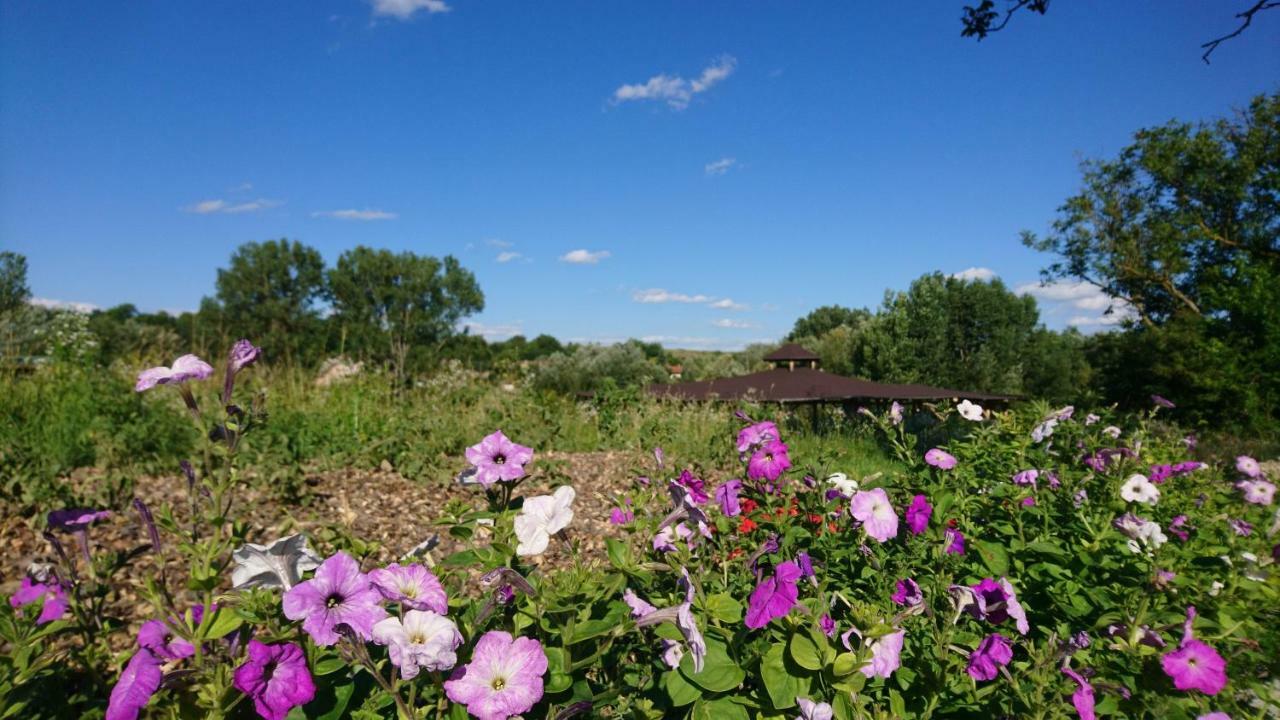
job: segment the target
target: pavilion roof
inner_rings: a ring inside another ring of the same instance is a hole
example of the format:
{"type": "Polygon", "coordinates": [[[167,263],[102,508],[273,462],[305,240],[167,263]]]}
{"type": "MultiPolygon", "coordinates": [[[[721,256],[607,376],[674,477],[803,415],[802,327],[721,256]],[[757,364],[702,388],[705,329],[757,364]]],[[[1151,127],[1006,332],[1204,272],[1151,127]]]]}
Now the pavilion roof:
{"type": "Polygon", "coordinates": [[[765,361],[775,362],[797,360],[820,360],[820,356],[795,343],[787,343],[768,354],[763,357],[765,361]]]}

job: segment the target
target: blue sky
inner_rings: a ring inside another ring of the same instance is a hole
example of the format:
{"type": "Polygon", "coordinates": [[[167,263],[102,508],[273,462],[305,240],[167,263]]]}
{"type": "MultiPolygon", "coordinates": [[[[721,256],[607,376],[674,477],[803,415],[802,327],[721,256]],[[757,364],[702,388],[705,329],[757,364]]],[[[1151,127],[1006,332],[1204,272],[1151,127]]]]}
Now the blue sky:
{"type": "MultiPolygon", "coordinates": [[[[1243,37],[1220,47],[1206,67],[1197,45],[1229,30],[1244,2],[1059,2],[1044,17],[1022,16],[982,43],[959,37],[961,0],[934,3],[392,0],[88,3],[0,0],[0,247],[27,254],[36,297],[106,306],[128,301],[144,309],[190,310],[212,291],[216,270],[242,242],[287,237],[318,247],[329,262],[355,244],[456,256],[477,275],[488,302],[474,329],[495,338],[515,331],[583,341],[645,336],[673,346],[729,348],[784,335],[796,317],[821,304],[872,306],[922,273],[984,268],[1017,288],[1034,282],[1048,258],[1020,246],[1019,230],[1045,230],[1059,204],[1079,186],[1079,160],[1114,155],[1140,126],[1222,116],[1259,93],[1280,91],[1280,12],[1260,15],[1243,37]]],[[[1096,328],[1104,302],[1068,286],[1039,292],[1047,325],[1096,328]]]]}

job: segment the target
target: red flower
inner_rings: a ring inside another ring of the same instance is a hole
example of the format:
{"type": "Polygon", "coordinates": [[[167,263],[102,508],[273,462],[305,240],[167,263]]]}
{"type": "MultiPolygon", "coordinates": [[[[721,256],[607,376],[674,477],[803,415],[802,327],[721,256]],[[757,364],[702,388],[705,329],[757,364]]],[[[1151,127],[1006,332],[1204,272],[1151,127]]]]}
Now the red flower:
{"type": "Polygon", "coordinates": [[[750,513],[754,511],[758,508],[758,503],[750,498],[747,498],[740,501],[741,510],[745,513],[750,513]]]}
{"type": "Polygon", "coordinates": [[[744,517],[741,522],[738,528],[738,533],[748,533],[757,528],[758,524],[749,518],[744,517]]]}
{"type": "Polygon", "coordinates": [[[947,520],[947,527],[954,529],[958,526],[958,521],[953,518],[947,520]]]}

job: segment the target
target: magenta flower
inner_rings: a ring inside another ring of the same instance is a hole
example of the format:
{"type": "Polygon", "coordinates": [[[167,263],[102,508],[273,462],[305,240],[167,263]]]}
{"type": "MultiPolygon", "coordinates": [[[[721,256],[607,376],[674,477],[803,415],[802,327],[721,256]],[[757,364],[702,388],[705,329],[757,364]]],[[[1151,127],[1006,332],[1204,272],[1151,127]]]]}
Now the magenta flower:
{"type": "Polygon", "coordinates": [[[106,510],[99,511],[80,508],[68,508],[50,512],[47,516],[47,524],[49,529],[67,532],[74,532],[84,530],[94,523],[110,517],[112,513],[106,510]]]}
{"type": "Polygon", "coordinates": [[[737,437],[736,447],[739,453],[745,453],[754,447],[761,446],[770,440],[780,440],[780,435],[775,424],[770,421],[763,421],[751,425],[740,431],[737,437]]]}
{"type": "Polygon", "coordinates": [[[55,581],[42,583],[36,582],[29,576],[24,576],[19,589],[8,599],[12,608],[20,608],[37,602],[41,603],[40,613],[35,621],[38,626],[60,619],[65,615],[68,608],[68,599],[65,592],[60,583],[55,581]]]}
{"type": "Polygon", "coordinates": [[[1228,680],[1225,661],[1214,648],[1203,642],[1194,638],[1192,628],[1196,613],[1195,606],[1188,606],[1186,613],[1183,637],[1178,649],[1165,654],[1161,659],[1162,669],[1173,681],[1175,687],[1181,691],[1198,690],[1209,695],[1215,695],[1224,688],[1228,680]]]}
{"type": "Polygon", "coordinates": [[[1237,536],[1247,536],[1251,535],[1253,529],[1253,525],[1245,520],[1237,518],[1229,519],[1229,525],[1237,536]]]}
{"type": "Polygon", "coordinates": [[[480,638],[473,651],[471,662],[455,670],[443,686],[450,701],[466,706],[468,713],[480,720],[502,720],[528,712],[543,696],[543,677],[548,667],[547,658],[540,643],[535,639],[522,637],[513,639],[511,635],[502,631],[490,631],[480,638]]]}
{"type": "Polygon", "coordinates": [[[897,580],[895,592],[891,596],[892,601],[900,605],[911,607],[919,605],[923,602],[923,597],[921,587],[911,578],[897,580]]]}
{"type": "Polygon", "coordinates": [[[1260,463],[1256,460],[1248,455],[1237,456],[1235,466],[1238,472],[1252,478],[1257,478],[1262,475],[1260,463]]]}
{"type": "Polygon", "coordinates": [[[139,373],[135,387],[135,392],[142,392],[150,389],[158,385],[175,384],[181,384],[191,380],[201,380],[209,378],[213,374],[213,369],[209,364],[192,354],[188,354],[177,358],[171,367],[160,366],[147,369],[139,373]]]}
{"type": "Polygon", "coordinates": [[[801,575],[801,570],[797,564],[787,560],[775,567],[773,576],[758,585],[749,598],[749,604],[745,619],[746,627],[753,629],[762,628],[774,619],[787,615],[798,601],[798,590],[797,583],[801,575]]]}
{"type": "Polygon", "coordinates": [[[247,646],[246,661],[234,671],[234,686],[254,701],[255,708],[259,715],[267,720],[283,720],[293,708],[307,704],[314,698],[316,689],[302,649],[294,643],[286,643],[267,645],[253,638],[247,646]]]}
{"type": "Polygon", "coordinates": [[[1036,505],[1036,499],[1032,496],[1028,496],[1021,501],[1021,505],[1024,507],[1032,507],[1036,505]]]}
{"type": "Polygon", "coordinates": [[[388,614],[381,605],[382,596],[371,584],[367,575],[360,572],[358,563],[346,553],[340,552],[323,561],[312,579],[294,586],[283,597],[284,614],[291,620],[303,620],[303,628],[319,646],[330,646],[336,644],[340,638],[335,626],[345,624],[366,640],[372,639],[372,626],[388,614]]]}
{"type": "Polygon", "coordinates": [[[104,720],[136,720],[142,708],[148,704],[152,696],[159,690],[163,677],[160,659],[155,657],[149,650],[141,649],[134,655],[124,669],[110,694],[104,720]]]}
{"type": "Polygon", "coordinates": [[[753,480],[764,479],[771,482],[776,480],[786,470],[791,467],[787,446],[779,440],[768,440],[751,457],[748,462],[748,477],[753,480]]]}
{"type": "MultiPolygon", "coordinates": [[[[194,655],[196,649],[190,642],[174,633],[172,626],[184,621],[178,618],[170,618],[169,625],[160,620],[152,620],[145,623],[140,627],[137,638],[139,646],[153,653],[156,657],[169,660],[178,660],[194,655]]],[[[204,605],[193,605],[190,612],[193,624],[198,626],[202,621],[204,613],[204,605]]]]}
{"type": "Polygon", "coordinates": [[[261,348],[254,346],[248,339],[240,339],[234,343],[230,351],[229,360],[229,370],[233,373],[237,373],[244,368],[254,364],[260,357],[262,352],[261,348]]]}
{"type": "Polygon", "coordinates": [[[976,650],[970,654],[967,670],[968,674],[976,680],[983,681],[988,681],[993,679],[998,675],[999,669],[1012,660],[1012,646],[1009,640],[998,634],[991,634],[983,639],[976,650]]]}
{"type": "Polygon", "coordinates": [[[927,529],[933,509],[925,495],[916,494],[913,499],[905,514],[908,529],[914,535],[922,534],[927,529]]]}
{"type": "Polygon", "coordinates": [[[524,466],[533,460],[533,449],[510,442],[500,429],[485,438],[478,444],[468,448],[465,453],[466,460],[476,468],[475,481],[486,487],[496,482],[512,482],[525,476],[524,466]]]}
{"type": "Polygon", "coordinates": [[[884,489],[876,488],[872,490],[863,490],[856,492],[850,503],[850,514],[861,523],[869,536],[883,543],[896,536],[898,532],[898,517],[884,489]]]}
{"type": "Polygon", "coordinates": [[[1023,486],[1035,486],[1040,473],[1035,469],[1028,469],[1015,474],[1012,479],[1013,484],[1023,486]]]}
{"type": "Polygon", "coordinates": [[[612,525],[626,525],[630,523],[634,520],[634,513],[629,509],[616,506],[611,511],[609,520],[612,525]]]}
{"type": "Polygon", "coordinates": [[[695,504],[701,505],[707,503],[710,498],[706,490],[706,484],[704,480],[692,474],[688,469],[683,469],[675,482],[686,489],[693,500],[695,504]]]}
{"type": "Polygon", "coordinates": [[[1236,483],[1236,487],[1242,491],[1244,500],[1249,503],[1263,505],[1272,505],[1276,489],[1275,485],[1266,480],[1258,479],[1256,480],[1247,480],[1236,483]]]}
{"type": "Polygon", "coordinates": [[[951,554],[964,555],[966,551],[965,546],[965,536],[959,531],[952,528],[948,528],[945,533],[945,539],[947,543],[945,550],[945,554],[951,554]]]}
{"type": "Polygon", "coordinates": [[[413,564],[404,566],[394,563],[384,568],[372,570],[367,576],[368,581],[386,600],[399,603],[412,610],[430,610],[442,615],[448,614],[447,595],[439,580],[425,567],[419,564],[413,564]]]}
{"type": "Polygon", "coordinates": [[[829,638],[834,637],[837,630],[837,626],[835,622],[829,615],[824,613],[820,619],[819,624],[821,631],[829,638]]]}
{"type": "Polygon", "coordinates": [[[925,453],[925,463],[942,470],[950,470],[956,466],[957,462],[955,457],[940,448],[933,448],[925,453]]]}
{"type": "Polygon", "coordinates": [[[1224,712],[1218,711],[1216,712],[1212,712],[1198,716],[1196,720],[1232,720],[1230,716],[1224,712]]]}
{"type": "Polygon", "coordinates": [[[743,482],[737,478],[729,480],[722,484],[715,490],[714,497],[719,504],[724,515],[728,517],[738,516],[741,512],[739,497],[743,482]]]}
{"type": "Polygon", "coordinates": [[[1064,664],[1062,671],[1077,683],[1078,687],[1072,696],[1072,701],[1080,720],[1096,720],[1094,690],[1088,680],[1069,667],[1064,664]]]}

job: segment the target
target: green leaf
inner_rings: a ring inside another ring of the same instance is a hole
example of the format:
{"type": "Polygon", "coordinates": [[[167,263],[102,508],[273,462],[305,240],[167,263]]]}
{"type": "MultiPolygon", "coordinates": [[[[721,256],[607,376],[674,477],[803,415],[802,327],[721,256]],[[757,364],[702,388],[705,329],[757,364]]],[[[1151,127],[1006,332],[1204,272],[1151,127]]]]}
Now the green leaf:
{"type": "Polygon", "coordinates": [[[678,670],[671,670],[663,673],[661,681],[663,687],[674,706],[680,707],[690,704],[700,697],[702,693],[700,689],[686,680],[678,670]]]}
{"type": "Polygon", "coordinates": [[[727,593],[717,593],[706,597],[706,611],[722,623],[730,625],[736,624],[742,620],[743,614],[743,607],[740,602],[727,593]]]}
{"type": "Polygon", "coordinates": [[[312,669],[313,676],[323,676],[331,674],[345,668],[347,664],[341,657],[329,657],[317,662],[312,669]]]}
{"type": "Polygon", "coordinates": [[[680,663],[680,671],[687,679],[709,692],[725,692],[739,687],[745,678],[745,672],[729,657],[726,644],[712,637],[707,637],[706,642],[707,650],[702,671],[694,674],[692,653],[686,652],[680,663]]]}
{"type": "Polygon", "coordinates": [[[576,644],[608,633],[618,627],[618,623],[612,621],[600,619],[592,619],[574,626],[572,638],[567,641],[568,645],[576,644]]]}
{"type": "Polygon", "coordinates": [[[810,679],[799,666],[787,660],[785,643],[774,643],[761,661],[760,672],[766,690],[775,709],[782,710],[796,706],[795,698],[801,696],[809,696],[810,679]]]}
{"type": "Polygon", "coordinates": [[[835,676],[842,677],[850,674],[856,671],[863,664],[858,659],[856,654],[852,652],[846,652],[840,654],[835,658],[833,670],[835,676]]]}
{"type": "Polygon", "coordinates": [[[1026,549],[1034,552],[1062,557],[1069,556],[1067,552],[1056,544],[1046,541],[1034,541],[1026,544],[1026,549]]]}
{"type": "Polygon", "coordinates": [[[349,682],[332,687],[332,698],[326,698],[326,706],[328,710],[322,714],[314,715],[314,720],[338,720],[346,716],[346,710],[355,689],[355,682],[349,682]]]}
{"type": "Polygon", "coordinates": [[[606,541],[607,555],[611,563],[615,568],[625,571],[631,569],[634,564],[632,557],[630,546],[614,538],[608,538],[606,541]]]}
{"type": "Polygon", "coordinates": [[[822,649],[805,633],[797,632],[790,638],[789,647],[792,659],[803,668],[814,671],[821,670],[824,666],[822,649]]]}
{"type": "Polygon", "coordinates": [[[1008,574],[1009,558],[1003,545],[983,540],[976,540],[973,545],[987,568],[996,576],[1003,576],[1008,574]]]}
{"type": "Polygon", "coordinates": [[[746,708],[726,698],[720,698],[713,700],[708,700],[701,698],[695,702],[690,718],[694,720],[750,720],[750,716],[746,708]]]}
{"type": "Polygon", "coordinates": [[[243,623],[243,619],[236,613],[232,610],[227,608],[219,608],[213,620],[208,627],[204,639],[219,639],[226,636],[240,627],[243,623]]]}

